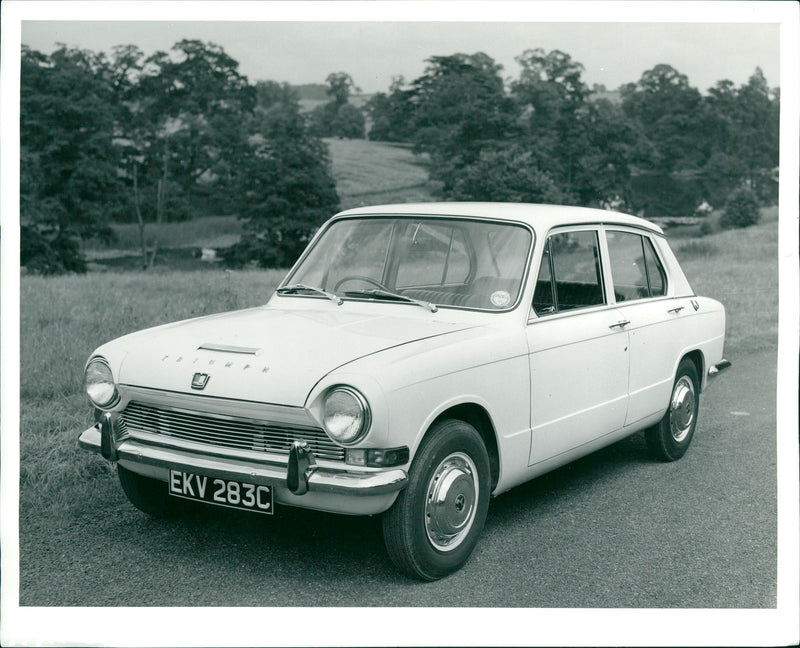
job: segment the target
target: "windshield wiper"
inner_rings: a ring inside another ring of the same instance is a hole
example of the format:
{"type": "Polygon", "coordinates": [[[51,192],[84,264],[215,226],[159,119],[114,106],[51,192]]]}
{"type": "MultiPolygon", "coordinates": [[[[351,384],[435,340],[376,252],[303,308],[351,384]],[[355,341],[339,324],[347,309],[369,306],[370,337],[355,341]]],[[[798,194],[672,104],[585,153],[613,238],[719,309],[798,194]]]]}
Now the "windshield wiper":
{"type": "Polygon", "coordinates": [[[276,290],[276,293],[281,294],[295,293],[299,291],[307,291],[321,295],[322,295],[339,305],[343,304],[343,299],[339,296],[333,293],[324,290],[320,288],[299,283],[281,287],[276,290]]]}
{"type": "Polygon", "coordinates": [[[379,289],[367,289],[358,291],[346,291],[346,296],[360,296],[365,295],[370,297],[394,300],[413,303],[429,310],[433,313],[438,312],[438,307],[433,303],[422,300],[412,298],[401,294],[379,289]]]}

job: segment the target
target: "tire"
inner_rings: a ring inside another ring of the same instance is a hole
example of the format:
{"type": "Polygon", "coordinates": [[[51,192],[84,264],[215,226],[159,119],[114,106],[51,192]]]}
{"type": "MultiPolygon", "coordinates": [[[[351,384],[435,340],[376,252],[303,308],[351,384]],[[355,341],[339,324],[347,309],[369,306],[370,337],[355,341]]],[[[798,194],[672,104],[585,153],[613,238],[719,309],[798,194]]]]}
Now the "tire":
{"type": "Polygon", "coordinates": [[[166,482],[142,476],[117,464],[118,477],[123,490],[131,503],[139,510],[153,517],[165,518],[175,515],[179,509],[179,502],[168,495],[166,482]]]}
{"type": "Polygon", "coordinates": [[[687,451],[694,435],[699,411],[699,382],[696,366],[690,359],[684,358],[678,367],[667,411],[659,423],[645,431],[645,437],[649,451],[654,458],[664,461],[674,461],[680,459],[687,451]]]}
{"type": "Polygon", "coordinates": [[[383,515],[383,535],[388,554],[394,564],[403,571],[422,580],[431,581],[441,578],[459,569],[465,564],[476,545],[486,519],[490,494],[490,471],[488,453],[481,437],[473,426],[458,420],[445,420],[434,425],[423,440],[411,467],[408,485],[399,495],[393,506],[383,515]]]}

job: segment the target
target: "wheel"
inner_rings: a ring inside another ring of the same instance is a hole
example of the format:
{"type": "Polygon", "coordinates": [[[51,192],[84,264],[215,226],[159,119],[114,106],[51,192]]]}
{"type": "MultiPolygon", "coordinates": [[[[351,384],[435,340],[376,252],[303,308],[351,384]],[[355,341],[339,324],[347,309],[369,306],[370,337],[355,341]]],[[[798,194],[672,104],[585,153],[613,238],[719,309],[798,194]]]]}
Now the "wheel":
{"type": "Polygon", "coordinates": [[[674,461],[681,458],[687,451],[695,431],[699,409],[699,383],[696,365],[690,360],[685,358],[679,364],[668,408],[662,420],[654,426],[646,430],[645,437],[649,450],[655,458],[665,461],[674,461]]]}
{"type": "Polygon", "coordinates": [[[389,291],[387,287],[377,280],[371,278],[366,276],[356,275],[350,275],[343,278],[336,283],[333,290],[336,294],[340,287],[345,283],[349,281],[354,281],[358,280],[376,286],[382,290],[389,291]]]}
{"type": "Polygon", "coordinates": [[[129,470],[118,464],[117,468],[118,476],[122,488],[130,502],[138,509],[147,514],[156,517],[169,517],[178,512],[179,504],[175,498],[169,496],[167,492],[167,484],[158,480],[145,477],[129,470]]]}
{"type": "Polygon", "coordinates": [[[482,439],[474,427],[460,420],[445,420],[435,425],[422,442],[412,465],[407,486],[399,495],[393,506],[383,515],[383,534],[388,553],[394,564],[407,573],[424,580],[431,581],[444,577],[463,566],[474,549],[485,522],[490,496],[490,471],[488,454],[482,439]]]}

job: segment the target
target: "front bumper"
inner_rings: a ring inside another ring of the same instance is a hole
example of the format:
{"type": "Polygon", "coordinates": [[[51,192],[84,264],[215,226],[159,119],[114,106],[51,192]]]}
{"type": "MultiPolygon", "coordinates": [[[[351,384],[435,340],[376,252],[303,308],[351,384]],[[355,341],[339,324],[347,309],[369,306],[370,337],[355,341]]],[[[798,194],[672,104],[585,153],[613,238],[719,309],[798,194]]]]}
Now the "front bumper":
{"type": "Polygon", "coordinates": [[[129,438],[116,445],[111,442],[111,423],[107,420],[86,429],[78,439],[79,447],[102,455],[137,473],[167,482],[170,469],[242,482],[272,486],[278,503],[335,512],[358,514],[379,513],[389,508],[399,492],[407,483],[406,471],[398,468],[373,471],[364,471],[317,466],[310,449],[297,442],[285,462],[271,460],[255,461],[192,452],[178,448],[151,444],[129,438]]]}

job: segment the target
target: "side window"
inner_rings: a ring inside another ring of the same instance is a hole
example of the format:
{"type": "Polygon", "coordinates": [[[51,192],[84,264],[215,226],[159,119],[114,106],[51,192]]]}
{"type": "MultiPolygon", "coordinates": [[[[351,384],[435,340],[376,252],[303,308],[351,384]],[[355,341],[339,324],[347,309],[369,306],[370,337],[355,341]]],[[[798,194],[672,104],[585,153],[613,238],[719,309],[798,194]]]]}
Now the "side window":
{"type": "Polygon", "coordinates": [[[615,297],[618,302],[634,300],[649,296],[648,281],[643,249],[642,239],[640,235],[626,232],[608,231],[607,238],[611,270],[614,286],[615,297]]]}
{"type": "Polygon", "coordinates": [[[534,310],[540,315],[598,305],[605,303],[602,285],[602,276],[597,232],[592,231],[579,231],[554,234],[548,238],[540,267],[533,303],[534,310]]]}
{"type": "Polygon", "coordinates": [[[607,237],[611,269],[616,300],[621,302],[663,295],[667,292],[664,272],[649,239],[640,235],[628,232],[608,231],[607,237]]]}

